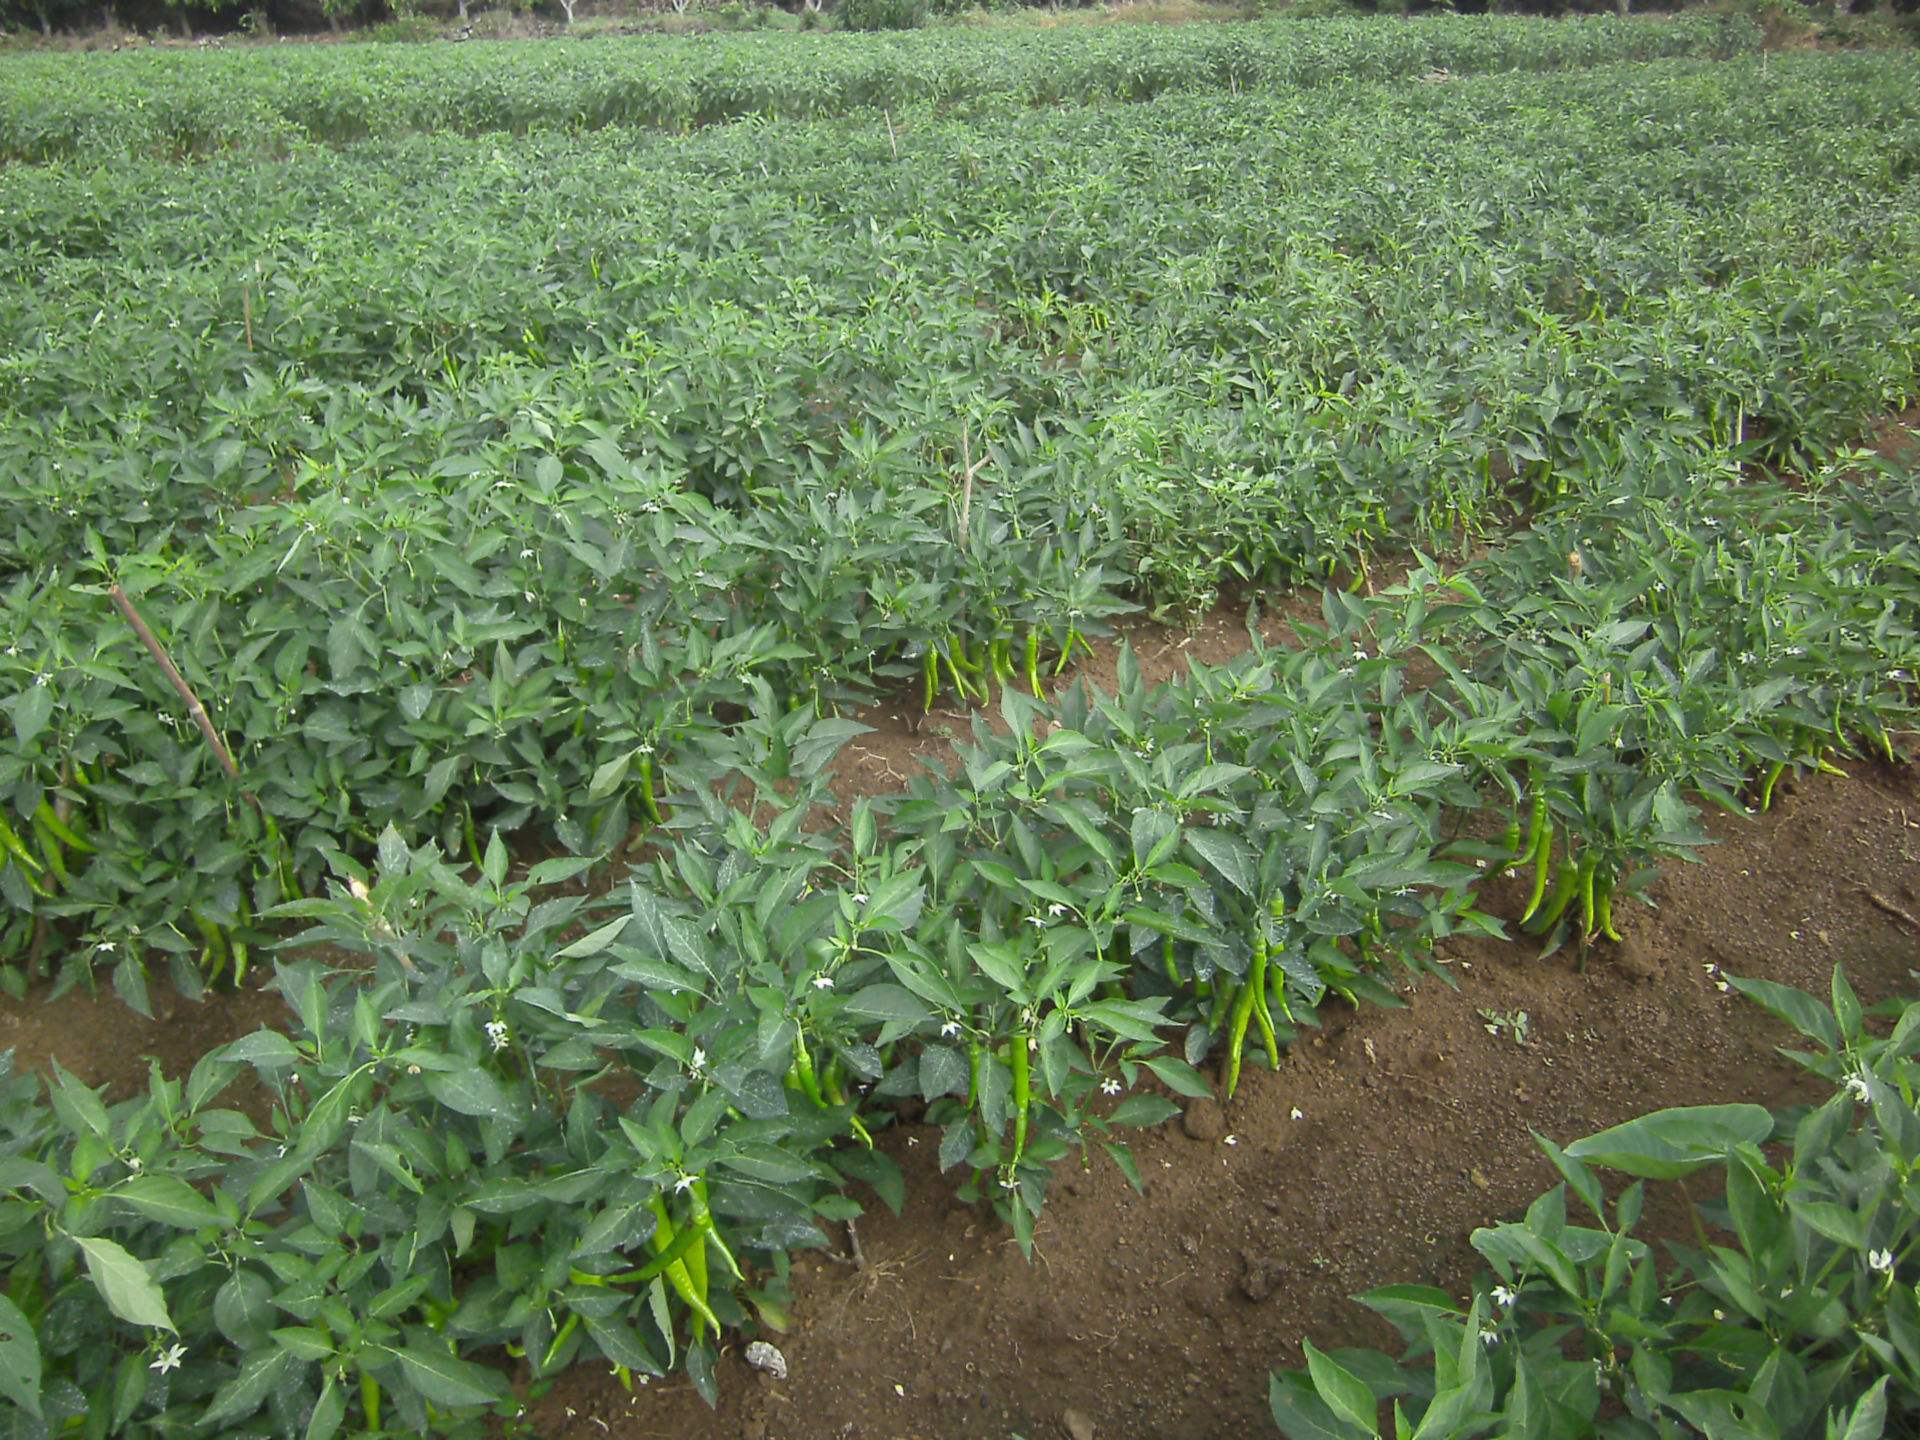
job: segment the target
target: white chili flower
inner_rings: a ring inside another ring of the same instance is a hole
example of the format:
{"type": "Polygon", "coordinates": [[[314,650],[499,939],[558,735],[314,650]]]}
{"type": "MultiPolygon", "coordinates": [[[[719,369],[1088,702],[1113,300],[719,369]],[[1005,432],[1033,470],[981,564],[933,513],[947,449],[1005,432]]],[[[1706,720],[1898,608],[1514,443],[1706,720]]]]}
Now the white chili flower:
{"type": "Polygon", "coordinates": [[[944,1037],[950,1038],[958,1035],[961,1028],[959,1021],[950,1019],[941,1025],[940,1034],[944,1037]]]}
{"type": "Polygon", "coordinates": [[[1298,1107],[1293,1107],[1290,1112],[1290,1119],[1297,1121],[1304,1119],[1303,1111],[1298,1107]]]}
{"type": "Polygon", "coordinates": [[[1912,679],[1911,673],[1904,669],[1896,669],[1888,671],[1888,679],[1898,683],[1905,683],[1912,679]]]}
{"type": "Polygon", "coordinates": [[[416,1063],[410,1063],[407,1067],[406,1073],[411,1076],[419,1075],[421,1072],[421,1067],[416,1063]]]}
{"type": "Polygon", "coordinates": [[[676,1194],[684,1193],[692,1187],[697,1177],[690,1174],[682,1174],[676,1181],[673,1188],[676,1194]]]}
{"type": "Polygon", "coordinates": [[[1799,646],[1790,646],[1786,647],[1785,654],[1791,657],[1797,657],[1805,654],[1804,648],[1799,646]]]}
{"type": "Polygon", "coordinates": [[[149,1364],[149,1369],[164,1375],[180,1366],[187,1353],[186,1347],[182,1344],[176,1343],[160,1353],[156,1359],[149,1364]]]}
{"type": "Polygon", "coordinates": [[[869,897],[866,893],[860,892],[856,892],[851,897],[852,902],[859,906],[863,907],[869,903],[869,897]]]}
{"type": "Polygon", "coordinates": [[[706,1053],[703,1048],[696,1046],[693,1051],[689,1067],[696,1072],[702,1070],[705,1066],[707,1058],[706,1053]]]}
{"type": "Polygon", "coordinates": [[[1871,1097],[1871,1085],[1866,1075],[1862,1072],[1855,1072],[1848,1075],[1845,1080],[1845,1088],[1856,1102],[1862,1104],[1870,1103],[1871,1097]]]}
{"type": "Polygon", "coordinates": [[[1052,918],[1058,918],[1067,913],[1068,906],[1060,902],[1052,902],[1047,908],[1047,915],[1052,918]]]}
{"type": "Polygon", "coordinates": [[[109,941],[101,941],[96,944],[95,948],[96,952],[107,953],[111,953],[117,948],[115,942],[109,941]]]}
{"type": "Polygon", "coordinates": [[[1889,1249],[1877,1249],[1869,1252],[1868,1260],[1869,1268],[1874,1272],[1883,1274],[1892,1272],[1894,1262],[1893,1252],[1889,1249]]]}
{"type": "Polygon", "coordinates": [[[1038,928],[1045,928],[1047,922],[1043,917],[1036,915],[1031,915],[1025,918],[1025,923],[1038,928]]]}
{"type": "Polygon", "coordinates": [[[535,553],[533,549],[529,548],[524,548],[520,551],[519,558],[524,559],[528,559],[533,557],[535,553]]]}
{"type": "Polygon", "coordinates": [[[1110,1096],[1120,1094],[1123,1087],[1119,1081],[1111,1077],[1101,1080],[1100,1087],[1102,1093],[1110,1096]]]}
{"type": "Polygon", "coordinates": [[[813,988],[820,990],[830,990],[834,988],[834,981],[830,976],[823,974],[814,977],[812,981],[813,988]]]}
{"type": "Polygon", "coordinates": [[[1490,1348],[1499,1343],[1499,1332],[1497,1326],[1489,1325],[1482,1328],[1479,1333],[1479,1337],[1483,1345],[1490,1348]]]}
{"type": "Polygon", "coordinates": [[[131,1156],[125,1161],[130,1171],[137,1173],[142,1169],[142,1160],[137,1156],[131,1156]]]}
{"type": "Polygon", "coordinates": [[[1755,657],[1753,652],[1749,651],[1744,651],[1737,657],[1739,663],[1743,665],[1752,663],[1755,657]]]}
{"type": "Polygon", "coordinates": [[[485,1030],[493,1051],[505,1050],[509,1043],[509,1027],[504,1021],[494,1020],[486,1023],[485,1030]]]}
{"type": "Polygon", "coordinates": [[[1517,1299],[1517,1292],[1504,1285],[1496,1285],[1491,1292],[1491,1297],[1496,1304],[1503,1308],[1511,1307],[1517,1299]]]}

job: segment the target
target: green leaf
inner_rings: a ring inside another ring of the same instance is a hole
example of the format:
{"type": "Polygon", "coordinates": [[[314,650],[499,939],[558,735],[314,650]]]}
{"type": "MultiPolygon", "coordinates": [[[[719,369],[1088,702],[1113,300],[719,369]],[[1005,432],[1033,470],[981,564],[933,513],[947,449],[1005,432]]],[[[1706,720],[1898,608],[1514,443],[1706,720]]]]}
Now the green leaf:
{"type": "Polygon", "coordinates": [[[0,1392],[22,1409],[37,1418],[41,1416],[41,1399],[42,1359],[37,1336],[31,1323],[10,1299],[0,1295],[0,1392]]]}
{"type": "Polygon", "coordinates": [[[1179,1113],[1179,1108],[1164,1097],[1150,1094],[1133,1094],[1118,1102],[1108,1117],[1109,1124],[1144,1127],[1161,1124],[1179,1113]]]}
{"type": "Polygon", "coordinates": [[[439,1348],[431,1337],[427,1336],[400,1349],[381,1347],[396,1361],[404,1381],[429,1403],[442,1406],[472,1406],[493,1404],[509,1398],[511,1392],[504,1377],[492,1370],[461,1360],[439,1348]]]}
{"type": "Polygon", "coordinates": [[[82,1084],[55,1061],[53,1066],[57,1083],[49,1089],[48,1098],[61,1121],[75,1137],[89,1133],[103,1140],[110,1139],[110,1123],[107,1110],[96,1092],[82,1084]]]}
{"type": "Polygon", "coordinates": [[[303,1440],[332,1440],[338,1433],[346,1415],[347,1402],[339,1381],[329,1378],[323,1387],[305,1431],[303,1440]]]}
{"type": "Polygon", "coordinates": [[[1248,898],[1258,900],[1258,858],[1252,848],[1234,836],[1215,830],[1195,828],[1187,830],[1184,839],[1187,848],[1204,864],[1248,898]]]}
{"type": "Polygon", "coordinates": [[[1878,1440],[1883,1435],[1888,1415],[1887,1392],[1889,1377],[1882,1375],[1860,1399],[1849,1416],[1845,1428],[1839,1435],[1839,1440],[1878,1440]]]}
{"type": "Polygon", "coordinates": [[[29,745],[44,729],[52,713],[54,702],[52,685],[44,683],[28,684],[16,695],[11,705],[12,720],[17,744],[22,747],[29,745]]]}
{"type": "Polygon", "coordinates": [[[225,1059],[236,1062],[250,1064],[258,1068],[275,1068],[293,1063],[299,1059],[299,1051],[288,1037],[276,1030],[262,1029],[232,1041],[218,1053],[225,1059]]]}
{"type": "Polygon", "coordinates": [[[1129,1147],[1123,1143],[1102,1140],[1101,1145],[1137,1194],[1144,1194],[1144,1182],[1135,1159],[1129,1147]]]}
{"type": "MultiPolygon", "coordinates": [[[[1298,1374],[1271,1375],[1269,1389],[1269,1408],[1274,1423],[1288,1440],[1354,1440],[1356,1432],[1353,1426],[1342,1422],[1316,1393],[1306,1378],[1298,1374]]],[[[1371,1435],[1376,1433],[1370,1425],[1362,1434],[1371,1435]]]]}
{"type": "Polygon", "coordinates": [[[1211,1093],[1204,1079],[1193,1066],[1175,1057],[1161,1056],[1146,1059],[1141,1063],[1175,1093],[1191,1098],[1205,1098],[1211,1093]]]}
{"type": "Polygon", "coordinates": [[[591,777],[586,798],[588,803],[597,803],[612,794],[623,784],[632,762],[634,752],[629,751],[598,766],[591,777]]]}
{"type": "Polygon", "coordinates": [[[84,1254],[91,1279],[112,1313],[128,1323],[175,1332],[162,1292],[143,1264],[120,1245],[104,1238],[88,1237],[76,1241],[84,1254]]]}
{"type": "Polygon", "coordinates": [[[920,1093],[928,1101],[963,1090],[968,1078],[968,1066],[965,1057],[954,1048],[942,1045],[929,1045],[921,1053],[918,1070],[920,1093]]]}
{"type": "Polygon", "coordinates": [[[658,1376],[664,1373],[658,1361],[642,1342],[631,1326],[616,1318],[598,1320],[591,1317],[583,1317],[588,1335],[608,1362],[648,1375],[658,1376]]]}
{"type": "Polygon", "coordinates": [[[492,1075],[475,1065],[448,1072],[427,1072],[423,1078],[428,1092],[442,1105],[461,1114],[482,1118],[500,1118],[514,1115],[518,1108],[514,1099],[492,1075]]]}
{"type": "Polygon", "coordinates": [[[257,1412],[272,1391],[296,1363],[293,1355],[286,1350],[275,1348],[255,1351],[246,1356],[237,1375],[221,1387],[199,1421],[199,1428],[206,1430],[248,1418],[257,1412]]]}
{"type": "Polygon", "coordinates": [[[1804,991],[1770,981],[1743,978],[1729,974],[1725,977],[1733,989],[1829,1051],[1837,1047],[1839,1038],[1833,1015],[1825,1005],[1804,991]]]}
{"type": "Polygon", "coordinates": [[[1762,1143],[1773,1133],[1771,1113],[1761,1106],[1737,1104],[1669,1109],[1653,1113],[1568,1145],[1564,1151],[1569,1157],[1648,1179],[1678,1179],[1706,1165],[1722,1159],[1737,1145],[1762,1143]]]}
{"type": "Polygon", "coordinates": [[[177,1228],[192,1229],[225,1224],[224,1218],[218,1208],[193,1188],[175,1177],[158,1175],[140,1175],[125,1181],[110,1192],[114,1198],[149,1218],[177,1228]]]}
{"type": "Polygon", "coordinates": [[[877,984],[864,987],[848,998],[846,1012],[870,1018],[886,1020],[923,1021],[931,1018],[931,1012],[925,1004],[902,986],[891,984],[877,984]]]}
{"type": "Polygon", "coordinates": [[[630,924],[630,917],[624,917],[596,929],[555,953],[554,959],[582,958],[595,955],[608,948],[630,924]]]}
{"type": "Polygon", "coordinates": [[[1852,1211],[1834,1203],[1804,1199],[1789,1193],[1788,1206],[1795,1219],[1820,1234],[1856,1252],[1865,1252],[1868,1247],[1867,1233],[1860,1218],[1852,1211]]]}
{"type": "Polygon", "coordinates": [[[274,1342],[300,1360],[307,1362],[323,1362],[336,1353],[333,1341],[326,1331],[313,1327],[293,1326],[276,1329],[271,1333],[274,1342]]]}
{"type": "Polygon", "coordinates": [[[1371,1435],[1376,1432],[1377,1407],[1373,1394],[1366,1384],[1308,1341],[1303,1339],[1302,1344],[1316,1393],[1334,1415],[1371,1435]]]}

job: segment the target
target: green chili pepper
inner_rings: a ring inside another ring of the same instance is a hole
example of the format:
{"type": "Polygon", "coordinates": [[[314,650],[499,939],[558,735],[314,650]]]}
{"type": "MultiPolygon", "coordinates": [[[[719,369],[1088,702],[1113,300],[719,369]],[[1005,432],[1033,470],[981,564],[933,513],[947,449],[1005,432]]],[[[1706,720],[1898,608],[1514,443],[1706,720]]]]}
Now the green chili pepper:
{"type": "Polygon", "coordinates": [[[1540,800],[1536,802],[1536,814],[1540,816],[1537,838],[1530,853],[1535,868],[1533,885],[1519,922],[1524,925],[1530,920],[1538,909],[1545,894],[1552,859],[1553,845],[1552,826],[1544,819],[1544,801],[1540,800]]]}
{"type": "Polygon", "coordinates": [[[540,1370],[543,1375],[555,1364],[561,1349],[577,1328],[579,1323],[579,1317],[577,1313],[570,1312],[546,1351],[540,1370]]]}
{"type": "Polygon", "coordinates": [[[947,651],[944,656],[953,686],[963,703],[969,699],[971,691],[953,651],[960,643],[957,637],[950,641],[947,651]]]}
{"type": "Polygon", "coordinates": [[[1611,899],[1616,881],[1614,873],[1610,871],[1595,882],[1595,919],[1598,932],[1613,943],[1620,943],[1622,938],[1613,925],[1611,899]]]}
{"type": "Polygon", "coordinates": [[[45,826],[66,847],[84,854],[96,853],[96,847],[85,841],[75,828],[62,821],[52,806],[43,799],[34,812],[34,818],[45,826]]]}
{"type": "Polygon", "coordinates": [[[1013,1163],[1017,1166],[1023,1156],[1028,1134],[1030,1098],[1029,1038],[1024,1028],[1016,1030],[1011,1042],[1012,1051],[1011,1060],[1014,1106],[1013,1163]]]}
{"type": "Polygon", "coordinates": [[[1269,965],[1268,943],[1262,934],[1256,938],[1255,955],[1247,986],[1253,995],[1253,1011],[1272,1069],[1278,1072],[1280,1063],[1276,1035],[1267,999],[1267,980],[1269,965]]]}
{"type": "Polygon", "coordinates": [[[1248,979],[1239,986],[1233,1004],[1228,1029],[1229,1050],[1224,1086],[1225,1095],[1230,1101],[1236,1090],[1242,1063],[1245,1035],[1254,1007],[1254,988],[1251,970],[1248,979]]]}
{"type": "Polygon", "coordinates": [[[32,829],[47,867],[63,886],[69,883],[71,878],[66,867],[63,850],[58,840],[36,815],[32,822],[32,829]]]}
{"type": "Polygon", "coordinates": [[[1578,890],[1580,867],[1571,858],[1562,862],[1553,891],[1545,906],[1528,927],[1534,933],[1543,933],[1550,930],[1565,912],[1578,890]]]}
{"type": "Polygon", "coordinates": [[[938,688],[938,657],[934,648],[930,645],[924,658],[923,669],[923,711],[930,713],[933,707],[938,688]]]}
{"type": "Polygon", "coordinates": [[[1025,668],[1029,689],[1035,698],[1045,698],[1038,671],[1039,645],[1039,634],[1036,626],[1027,632],[1025,643],[1025,668]]]}
{"type": "MultiPolygon", "coordinates": [[[[669,1284],[694,1315],[693,1334],[696,1340],[700,1339],[709,1324],[717,1333],[721,1328],[701,1291],[695,1288],[685,1255],[681,1259],[666,1265],[665,1272],[669,1284]]],[[[662,1197],[656,1192],[652,1205],[657,1221],[652,1243],[657,1251],[665,1251],[677,1235],[662,1197]]],[[[700,1264],[704,1272],[704,1256],[700,1264]]],[[[687,1254],[696,1253],[691,1247],[687,1254]]]]}
{"type": "Polygon", "coordinates": [[[1776,785],[1788,766],[1786,760],[1775,763],[1770,769],[1763,786],[1761,798],[1761,811],[1770,810],[1771,803],[1776,785]]]}
{"type": "Polygon", "coordinates": [[[1066,641],[1052,673],[1057,677],[1062,673],[1071,660],[1075,644],[1084,643],[1077,628],[1070,627],[1068,631],[1066,641]]]}
{"type": "Polygon", "coordinates": [[[662,824],[662,816],[658,804],[653,781],[653,760],[651,754],[643,754],[640,758],[639,770],[641,795],[643,807],[649,818],[655,824],[662,824]]]}
{"type": "Polygon", "coordinates": [[[3,818],[0,818],[0,848],[13,857],[30,874],[36,875],[42,872],[43,867],[28,850],[20,838],[3,818]]]}
{"type": "Polygon", "coordinates": [[[801,1089],[818,1108],[825,1108],[827,1103],[820,1088],[815,1070],[803,1031],[796,1029],[793,1045],[793,1072],[797,1075],[801,1089]]]}

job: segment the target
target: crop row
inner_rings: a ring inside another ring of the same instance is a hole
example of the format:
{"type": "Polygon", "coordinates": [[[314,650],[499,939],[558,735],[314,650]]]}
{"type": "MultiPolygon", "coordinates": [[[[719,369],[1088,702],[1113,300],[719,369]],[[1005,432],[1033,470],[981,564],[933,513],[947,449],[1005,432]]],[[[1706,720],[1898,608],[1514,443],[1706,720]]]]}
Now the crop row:
{"type": "Polygon", "coordinates": [[[941,1131],[940,1159],[1028,1245],[1055,1165],[1099,1147],[1137,1182],[1123,1129],[1174,1113],[1163,1093],[1204,1094],[1203,1061],[1228,1093],[1334,1002],[1394,999],[1399,979],[1433,969],[1436,938],[1503,927],[1479,902],[1489,878],[1514,867],[1536,877],[1525,911],[1548,944],[1597,941],[1619,926],[1657,861],[1698,847],[1696,793],[1738,811],[1770,800],[1778,777],[1912,723],[1920,640],[1920,493],[1909,470],[1820,477],[1795,490],[1665,463],[1583,483],[1522,534],[1462,569],[1425,566],[1377,598],[1327,591],[1324,620],[1299,640],[1149,691],[1127,663],[1111,697],[1076,689],[1050,707],[1006,689],[1004,734],[981,729],[956,766],[825,831],[807,826],[844,728],[804,711],[760,711],[664,763],[646,853],[603,900],[550,889],[593,863],[557,858],[514,881],[497,835],[468,871],[387,831],[367,866],[337,854],[328,892],[274,912],[364,959],[331,972],[311,960],[281,966],[277,982],[297,1021],[238,1041],[111,1110],[71,1078],[14,1081],[0,1110],[12,1377],[31,1335],[33,1403],[54,1427],[89,1412],[132,1434],[272,1430],[329,1440],[349,1421],[458,1432],[517,1405],[504,1372],[478,1362],[506,1347],[533,1386],[593,1356],[632,1379],[680,1366],[711,1396],[719,1331],[787,1324],[786,1255],[857,1215],[856,1184],[898,1206],[903,1184],[872,1136],[907,1106],[941,1131]],[[223,1097],[246,1074],[271,1102],[242,1109],[223,1097]]]}
{"type": "Polygon", "coordinates": [[[335,143],[421,131],[462,133],[638,126],[680,129],[748,116],[806,118],[921,103],[967,107],[1145,100],[1171,91],[1272,89],[1425,74],[1560,69],[1660,57],[1724,55],[1757,51],[1760,29],[1747,20],[1697,16],[1668,21],[1564,20],[1482,17],[1469,20],[1274,22],[1230,26],[1085,28],[1036,39],[1015,31],[939,31],[889,36],[745,35],[537,46],[479,42],[458,47],[308,47],[266,52],[97,56],[42,54],[0,58],[0,158],[36,161],[141,154],[178,158],[231,148],[278,153],[305,140],[335,143]]]}
{"type": "Polygon", "coordinates": [[[0,751],[10,832],[40,855],[3,866],[8,954],[52,954],[56,931],[115,948],[131,991],[147,959],[237,969],[255,917],[394,825],[454,845],[533,823],[577,854],[600,854],[652,819],[648,777],[749,713],[834,715],[886,691],[982,700],[1012,682],[1029,690],[1121,607],[1203,607],[1226,581],[1298,582],[1399,543],[1454,548],[1594,477],[1719,453],[1790,464],[1821,454],[1914,385],[1913,66],[1907,58],[1802,57],[1758,74],[1741,63],[1363,92],[1340,104],[1180,97],[1112,116],[1038,115],[1000,136],[922,118],[908,128],[766,127],[623,160],[609,139],[527,141],[510,154],[448,138],[303,158],[263,176],[231,163],[131,170],[126,186],[152,185],[145,220],[112,229],[124,193],[113,178],[15,170],[0,178],[6,385],[0,388],[6,703],[13,732],[0,751]],[[109,594],[115,582],[161,638],[236,758],[230,782],[109,594]],[[1138,164],[1176,146],[1182,166],[1138,164]]]}

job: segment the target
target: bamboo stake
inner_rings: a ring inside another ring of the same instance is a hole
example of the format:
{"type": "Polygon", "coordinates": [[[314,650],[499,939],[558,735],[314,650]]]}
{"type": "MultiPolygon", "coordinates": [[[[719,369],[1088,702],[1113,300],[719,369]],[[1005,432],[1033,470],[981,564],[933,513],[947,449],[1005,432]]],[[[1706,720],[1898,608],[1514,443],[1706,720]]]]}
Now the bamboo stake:
{"type": "Polygon", "coordinates": [[[238,781],[239,773],[230,751],[212,723],[201,701],[186,682],[163,646],[136,610],[120,584],[110,586],[109,595],[188,709],[199,730],[228,778],[238,781]]]}

